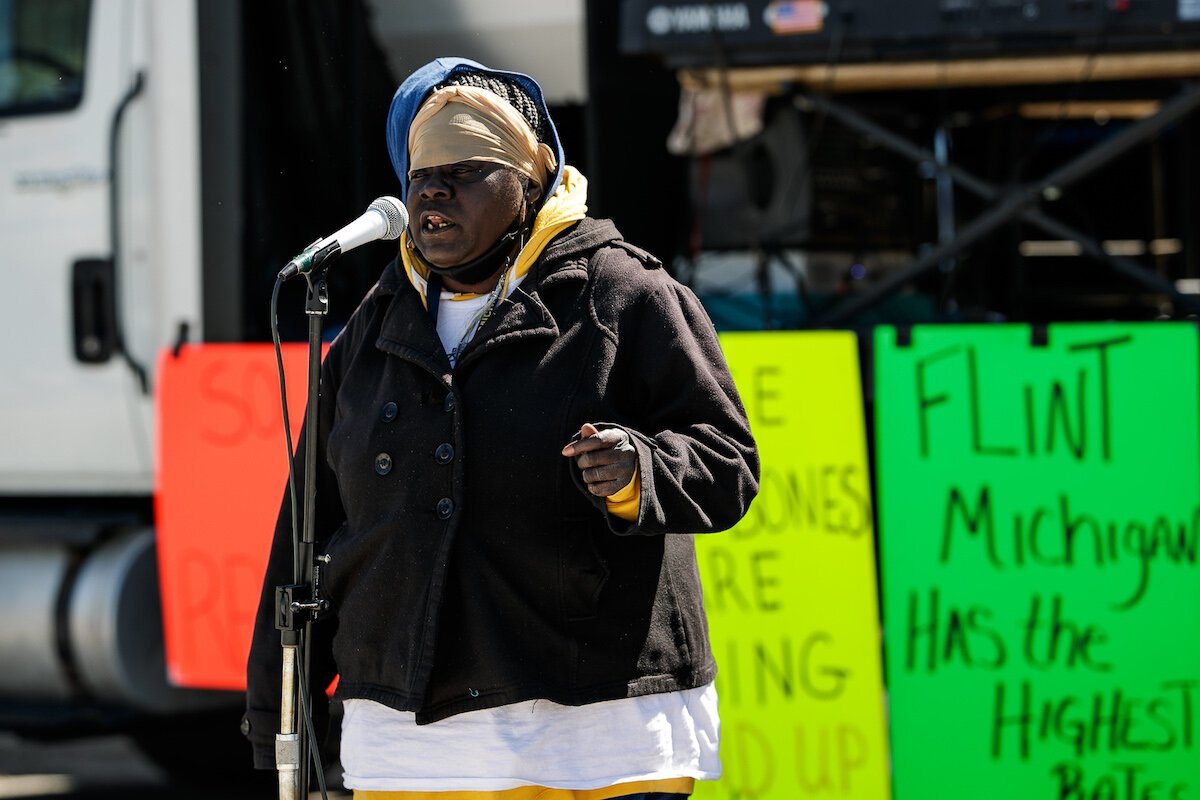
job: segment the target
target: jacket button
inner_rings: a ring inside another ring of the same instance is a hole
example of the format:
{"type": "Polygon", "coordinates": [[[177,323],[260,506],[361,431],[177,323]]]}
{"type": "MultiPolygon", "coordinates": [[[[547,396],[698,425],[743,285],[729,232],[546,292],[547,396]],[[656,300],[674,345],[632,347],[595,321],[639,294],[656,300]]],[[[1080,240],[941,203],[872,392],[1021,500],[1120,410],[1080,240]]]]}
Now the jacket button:
{"type": "Polygon", "coordinates": [[[453,512],[454,506],[452,499],[445,497],[437,501],[436,510],[438,518],[444,520],[449,518],[453,512]]]}
{"type": "Polygon", "coordinates": [[[454,458],[454,449],[449,443],[443,443],[436,448],[435,453],[435,459],[438,464],[447,464],[454,458]]]}
{"type": "Polygon", "coordinates": [[[393,465],[392,457],[387,453],[380,453],[375,457],[374,466],[375,472],[381,476],[385,476],[391,472],[393,465]]]}
{"type": "Polygon", "coordinates": [[[456,407],[456,401],[453,393],[449,393],[445,397],[443,406],[445,412],[453,412],[456,407]]]}
{"type": "Polygon", "coordinates": [[[382,407],[381,414],[382,422],[389,423],[396,419],[398,412],[398,407],[396,402],[388,402],[382,407]]]}

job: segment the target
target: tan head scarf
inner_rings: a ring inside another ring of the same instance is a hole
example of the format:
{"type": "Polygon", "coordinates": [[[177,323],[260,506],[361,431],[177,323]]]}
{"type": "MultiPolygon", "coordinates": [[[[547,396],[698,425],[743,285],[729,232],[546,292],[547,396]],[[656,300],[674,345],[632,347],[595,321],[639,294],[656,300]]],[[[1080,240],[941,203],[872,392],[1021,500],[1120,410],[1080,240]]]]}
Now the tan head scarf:
{"type": "Polygon", "coordinates": [[[410,126],[408,139],[410,171],[470,160],[500,163],[516,169],[544,188],[556,168],[556,156],[547,144],[538,142],[529,124],[515,108],[493,92],[470,86],[448,86],[435,91],[422,105],[410,126]]]}

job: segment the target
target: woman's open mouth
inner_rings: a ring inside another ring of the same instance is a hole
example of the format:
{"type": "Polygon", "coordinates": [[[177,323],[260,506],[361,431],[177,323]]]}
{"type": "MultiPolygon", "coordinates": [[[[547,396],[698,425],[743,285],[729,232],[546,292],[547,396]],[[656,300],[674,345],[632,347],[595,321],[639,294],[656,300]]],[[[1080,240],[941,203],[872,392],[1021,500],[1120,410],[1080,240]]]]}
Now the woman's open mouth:
{"type": "Polygon", "coordinates": [[[423,232],[431,234],[439,233],[447,230],[455,226],[454,222],[438,214],[429,214],[424,217],[422,221],[421,228],[423,232]]]}

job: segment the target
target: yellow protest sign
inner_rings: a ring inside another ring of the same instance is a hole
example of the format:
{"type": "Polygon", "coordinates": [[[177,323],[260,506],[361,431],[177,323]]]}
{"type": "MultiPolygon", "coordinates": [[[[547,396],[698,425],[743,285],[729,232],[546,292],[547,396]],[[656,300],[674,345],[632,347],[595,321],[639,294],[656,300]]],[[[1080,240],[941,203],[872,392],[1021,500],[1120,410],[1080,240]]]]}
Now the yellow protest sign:
{"type": "Polygon", "coordinates": [[[697,797],[718,800],[833,798],[888,799],[889,795],[871,500],[860,374],[855,336],[845,332],[726,333],[721,340],[758,441],[762,465],[761,491],[746,518],[729,532],[696,539],[718,675],[724,773],[719,782],[697,784],[697,797]]]}

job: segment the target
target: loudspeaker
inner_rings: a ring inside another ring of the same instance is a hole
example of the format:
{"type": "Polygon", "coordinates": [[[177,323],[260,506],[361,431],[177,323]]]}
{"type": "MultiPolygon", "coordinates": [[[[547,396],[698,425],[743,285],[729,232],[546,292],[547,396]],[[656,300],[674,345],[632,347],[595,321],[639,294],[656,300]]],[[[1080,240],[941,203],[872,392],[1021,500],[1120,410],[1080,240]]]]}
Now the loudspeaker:
{"type": "Polygon", "coordinates": [[[811,231],[812,177],[801,115],[791,104],[781,104],[767,111],[768,116],[762,132],[735,146],[714,154],[691,157],[689,187],[693,211],[693,244],[703,249],[748,249],[758,247],[773,248],[799,246],[808,240],[811,231]]]}

